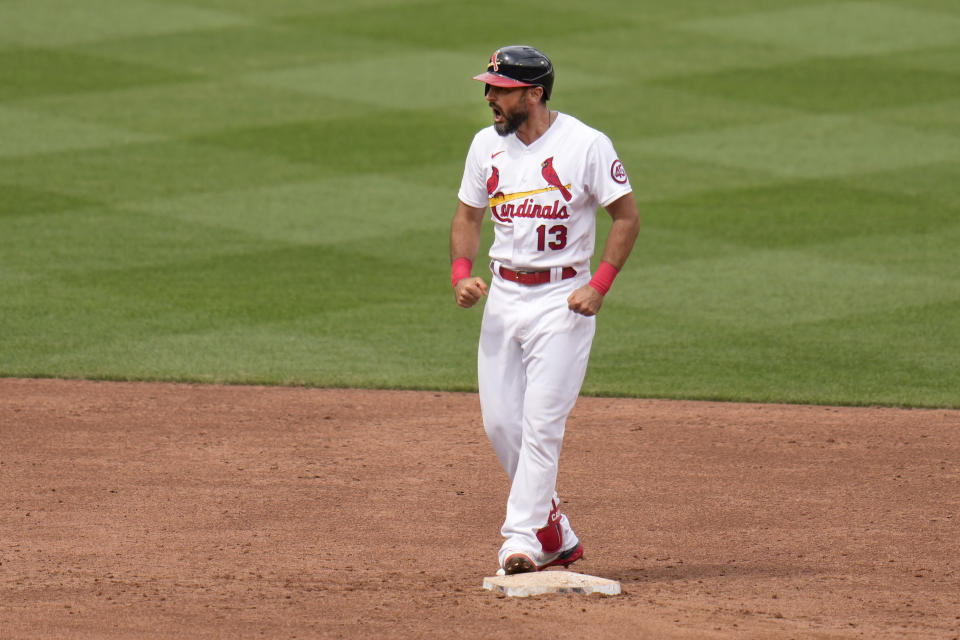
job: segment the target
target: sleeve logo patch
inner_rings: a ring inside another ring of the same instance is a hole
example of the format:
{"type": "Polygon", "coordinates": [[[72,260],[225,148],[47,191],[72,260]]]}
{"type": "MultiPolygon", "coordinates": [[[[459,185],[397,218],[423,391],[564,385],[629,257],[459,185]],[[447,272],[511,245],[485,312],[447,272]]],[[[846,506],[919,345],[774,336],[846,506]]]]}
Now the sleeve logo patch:
{"type": "Polygon", "coordinates": [[[625,184],[627,181],[627,175],[622,163],[618,158],[612,163],[611,170],[611,176],[614,181],[620,184],[625,184]]]}

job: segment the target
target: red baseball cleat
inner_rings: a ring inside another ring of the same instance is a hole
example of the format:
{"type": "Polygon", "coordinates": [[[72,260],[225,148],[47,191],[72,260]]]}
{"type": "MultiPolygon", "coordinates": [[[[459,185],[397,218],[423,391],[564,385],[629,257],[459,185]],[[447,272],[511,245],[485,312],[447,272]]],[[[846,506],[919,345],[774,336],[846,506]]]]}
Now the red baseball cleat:
{"type": "Polygon", "coordinates": [[[538,572],[552,566],[562,566],[566,569],[569,565],[583,557],[583,545],[579,541],[576,546],[566,551],[559,553],[555,559],[543,565],[538,567],[538,572]]]}

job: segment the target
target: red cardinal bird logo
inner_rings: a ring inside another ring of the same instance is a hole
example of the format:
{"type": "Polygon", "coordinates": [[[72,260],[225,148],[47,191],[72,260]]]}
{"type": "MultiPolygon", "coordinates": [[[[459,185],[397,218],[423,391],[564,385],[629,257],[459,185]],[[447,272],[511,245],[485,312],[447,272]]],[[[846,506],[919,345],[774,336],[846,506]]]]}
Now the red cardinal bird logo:
{"type": "Polygon", "coordinates": [[[555,170],[553,167],[553,157],[551,157],[542,162],[542,175],[548,184],[557,188],[560,192],[565,201],[571,201],[572,195],[562,183],[555,170]]]}
{"type": "Polygon", "coordinates": [[[488,196],[493,195],[496,190],[499,183],[499,171],[497,167],[493,165],[492,170],[490,177],[486,180],[486,185],[488,193],[488,196]]]}

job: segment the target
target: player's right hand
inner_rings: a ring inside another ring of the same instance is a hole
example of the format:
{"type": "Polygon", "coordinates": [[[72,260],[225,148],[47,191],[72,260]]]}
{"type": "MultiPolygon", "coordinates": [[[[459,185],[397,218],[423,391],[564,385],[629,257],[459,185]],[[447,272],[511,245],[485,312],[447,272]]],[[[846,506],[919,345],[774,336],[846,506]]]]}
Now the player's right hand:
{"type": "Polygon", "coordinates": [[[482,278],[472,276],[458,281],[454,287],[455,298],[458,305],[464,308],[469,308],[475,305],[482,297],[487,295],[488,289],[487,285],[482,278]]]}

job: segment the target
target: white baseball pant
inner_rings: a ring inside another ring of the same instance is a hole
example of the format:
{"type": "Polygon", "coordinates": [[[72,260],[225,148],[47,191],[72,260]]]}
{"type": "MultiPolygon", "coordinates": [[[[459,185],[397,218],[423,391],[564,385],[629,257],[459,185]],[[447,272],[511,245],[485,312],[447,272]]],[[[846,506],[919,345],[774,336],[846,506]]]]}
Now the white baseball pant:
{"type": "MultiPolygon", "coordinates": [[[[483,316],[478,357],[478,386],[485,431],[501,463],[511,480],[511,487],[501,533],[506,538],[499,554],[501,567],[510,552],[527,553],[538,565],[546,561],[536,532],[547,523],[552,500],[559,500],[556,491],[558,468],[566,420],[578,397],[585,374],[595,330],[595,317],[585,317],[569,310],[566,299],[575,289],[589,282],[589,271],[585,269],[574,278],[531,286],[505,280],[494,273],[483,316]]],[[[561,521],[564,551],[578,545],[578,540],[565,515],[561,521]]]]}

